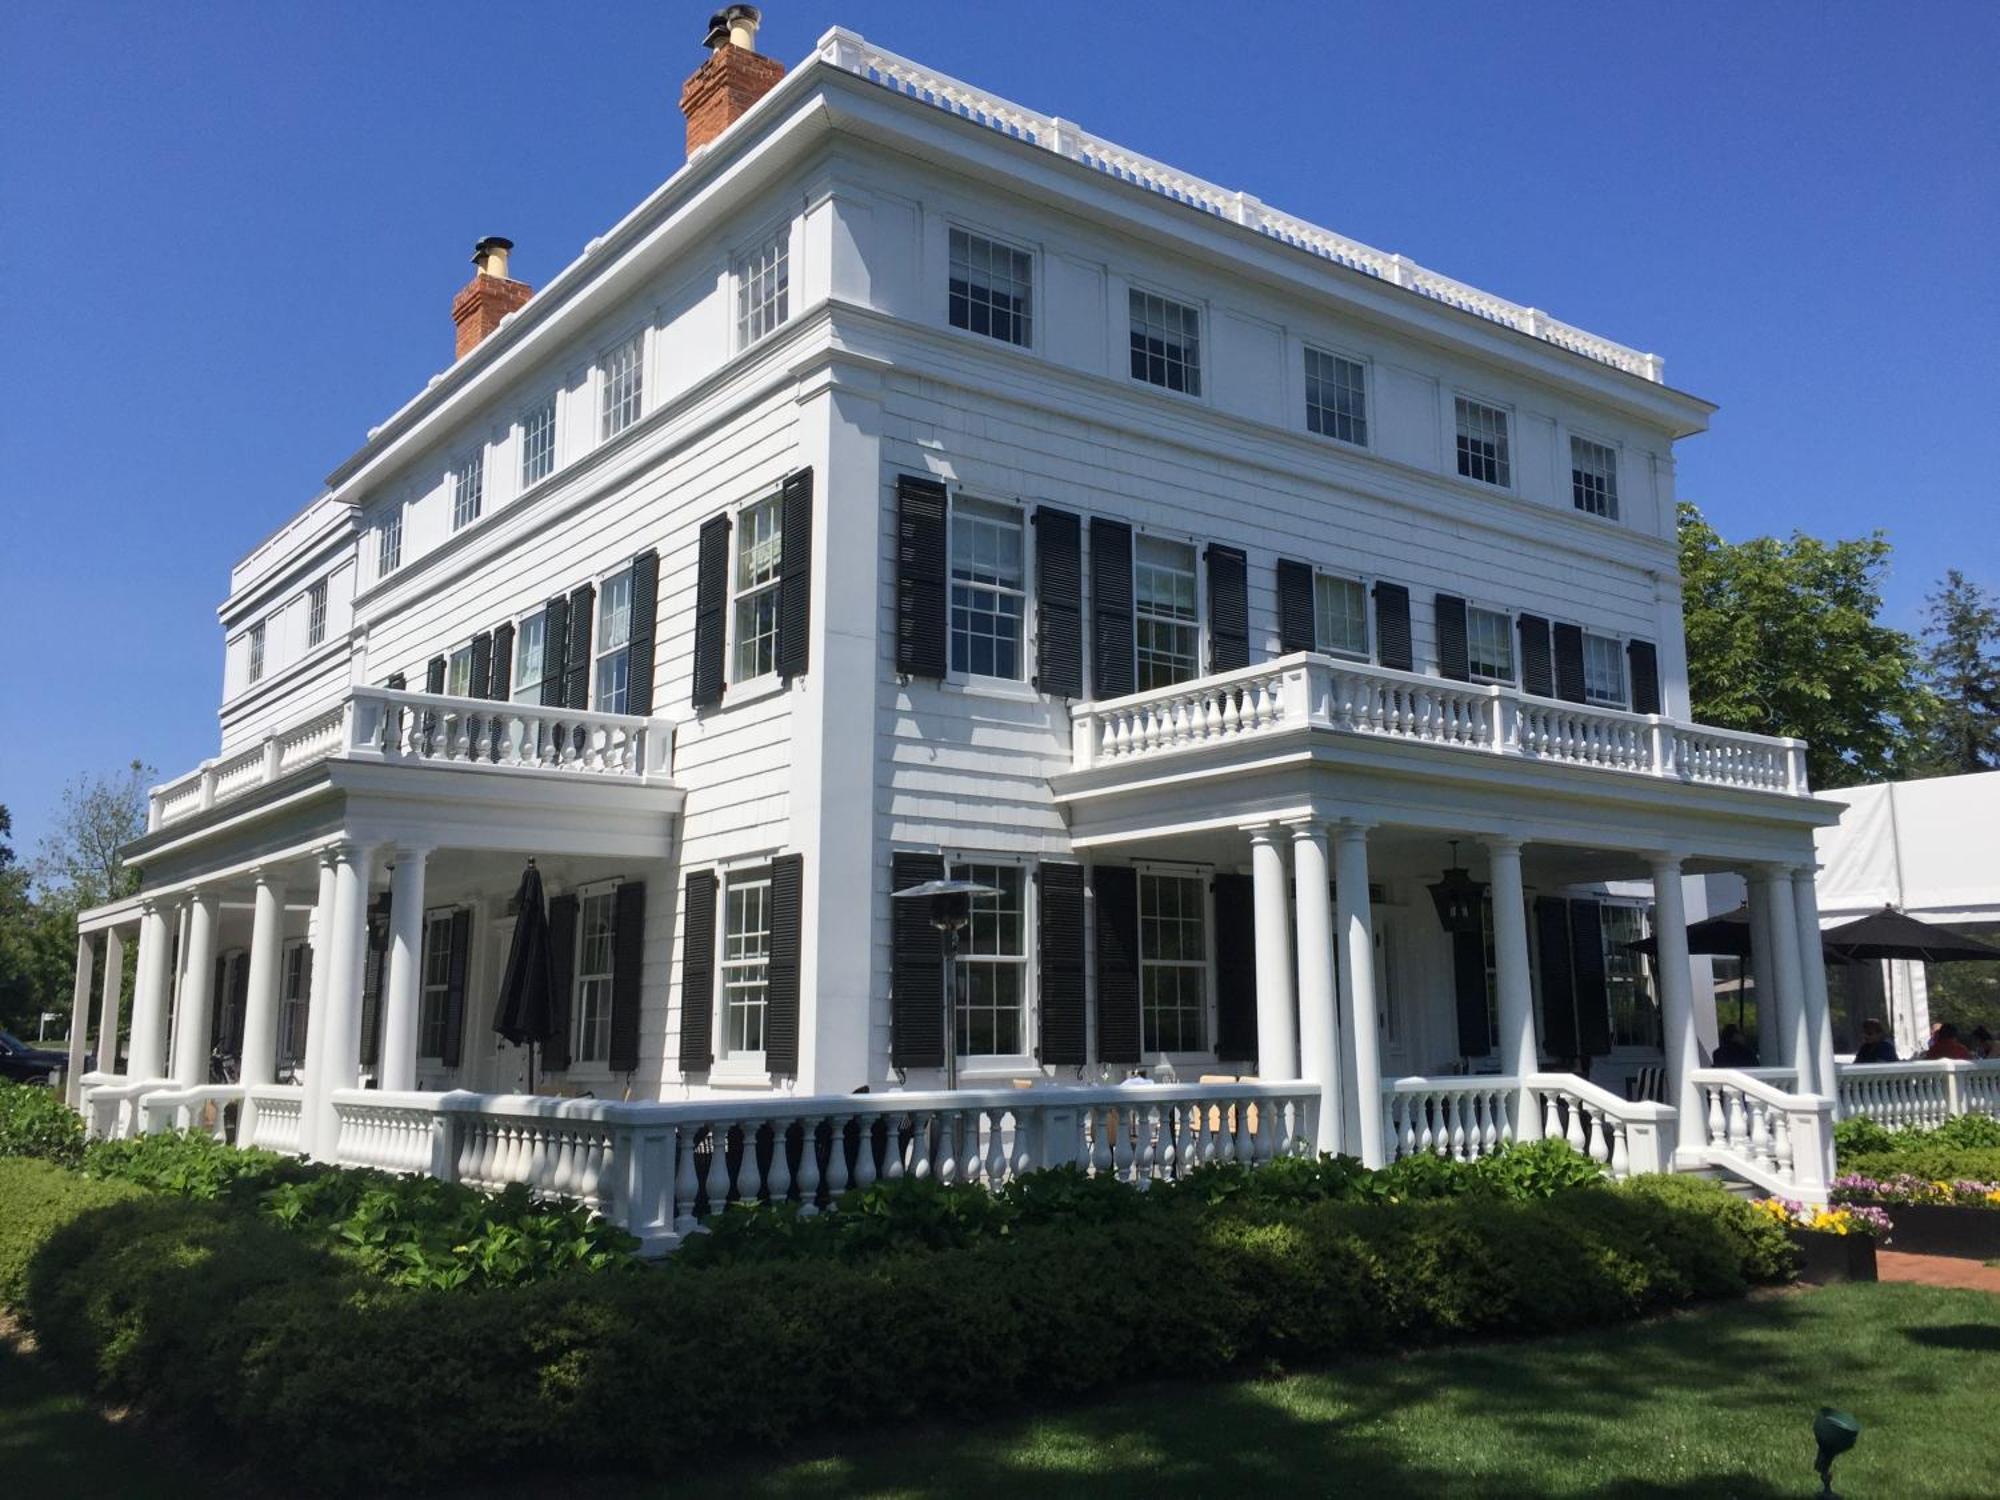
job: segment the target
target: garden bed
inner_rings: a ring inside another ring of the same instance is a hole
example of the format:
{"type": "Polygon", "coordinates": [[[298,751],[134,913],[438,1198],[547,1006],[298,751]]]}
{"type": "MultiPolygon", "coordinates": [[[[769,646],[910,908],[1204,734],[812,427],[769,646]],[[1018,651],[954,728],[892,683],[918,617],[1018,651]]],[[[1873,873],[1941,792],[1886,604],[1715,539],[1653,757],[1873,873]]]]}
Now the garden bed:
{"type": "Polygon", "coordinates": [[[1800,1253],[1798,1279],[1805,1284],[1819,1285],[1843,1282],[1875,1282],[1877,1278],[1876,1239],[1864,1234],[1846,1234],[1795,1228],[1790,1231],[1791,1241],[1800,1253]]]}
{"type": "Polygon", "coordinates": [[[2000,1258],[2000,1212],[1990,1208],[1938,1203],[1921,1203],[1858,1199],[1848,1201],[1880,1207],[1892,1217],[1894,1225],[1893,1248],[1904,1253],[1988,1260],[2000,1258]]]}

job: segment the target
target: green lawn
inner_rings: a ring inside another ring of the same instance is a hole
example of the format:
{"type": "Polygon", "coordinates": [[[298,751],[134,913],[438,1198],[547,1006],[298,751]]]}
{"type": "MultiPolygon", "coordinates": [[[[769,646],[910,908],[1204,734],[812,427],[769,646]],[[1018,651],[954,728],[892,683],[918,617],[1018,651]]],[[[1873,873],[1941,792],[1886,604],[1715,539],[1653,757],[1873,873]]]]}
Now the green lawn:
{"type": "MultiPolygon", "coordinates": [[[[1058,1413],[1003,1416],[988,1425],[821,1441],[787,1457],[689,1465],[690,1486],[591,1480],[589,1490],[602,1495],[947,1496],[1023,1493],[1085,1496],[1279,1493],[1366,1496],[1780,1497],[1813,1494],[1809,1421],[1820,1402],[1847,1407],[1864,1425],[1860,1445],[1836,1470],[1842,1495],[1951,1500],[2000,1494],[2000,1448],[1990,1440],[1991,1393],[2000,1386],[2000,1296],[1908,1286],[1878,1286],[1773,1295],[1644,1325],[1561,1339],[1434,1350],[1408,1358],[1358,1361],[1325,1372],[1215,1386],[1152,1387],[1058,1413]]],[[[39,1363],[0,1352],[0,1470],[11,1492],[40,1497],[237,1495],[253,1487],[204,1475],[147,1438],[47,1389],[39,1363]]],[[[547,1495],[546,1476],[518,1487],[480,1485],[466,1495],[547,1495]]],[[[255,1489],[289,1490],[277,1475],[255,1489]]]]}

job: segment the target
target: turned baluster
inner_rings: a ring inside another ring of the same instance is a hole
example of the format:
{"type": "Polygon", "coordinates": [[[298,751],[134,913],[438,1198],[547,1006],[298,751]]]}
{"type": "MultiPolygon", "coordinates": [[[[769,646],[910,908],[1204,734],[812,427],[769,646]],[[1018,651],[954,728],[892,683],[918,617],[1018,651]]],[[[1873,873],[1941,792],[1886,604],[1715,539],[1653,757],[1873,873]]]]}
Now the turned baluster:
{"type": "Polygon", "coordinates": [[[753,1204],[761,1200],[764,1184],[764,1174],[759,1162],[759,1149],[763,1129],[758,1122],[749,1119],[739,1126],[742,1145],[737,1180],[737,1198],[740,1203],[753,1204]]]}
{"type": "Polygon", "coordinates": [[[709,1215],[720,1215],[727,1204],[729,1184],[727,1158],[730,1129],[725,1122],[713,1122],[707,1127],[710,1152],[705,1194],[709,1215]]]}
{"type": "Polygon", "coordinates": [[[1793,1149],[1788,1116],[1782,1109],[1772,1110],[1772,1153],[1776,1171],[1787,1180],[1791,1180],[1793,1173],[1793,1149]]]}
{"type": "Polygon", "coordinates": [[[676,1233],[684,1236],[692,1231],[696,1223],[695,1211],[698,1185],[695,1169],[693,1148],[695,1128],[683,1126],[676,1130],[676,1166],[670,1220],[676,1233]]]}
{"type": "Polygon", "coordinates": [[[1111,1110],[1109,1106],[1091,1106],[1087,1112],[1088,1127],[1090,1132],[1089,1153],[1089,1164],[1092,1175],[1104,1175],[1112,1169],[1113,1157],[1109,1136],[1111,1128],[1111,1110]]]}
{"type": "Polygon", "coordinates": [[[907,1124],[913,1169],[915,1153],[921,1148],[916,1116],[898,1113],[884,1117],[884,1151],[880,1174],[882,1180],[900,1180],[906,1175],[904,1130],[907,1124]]]}
{"type": "MultiPolygon", "coordinates": [[[[801,1217],[811,1217],[819,1211],[818,1200],[822,1182],[822,1175],[819,1159],[819,1133],[824,1122],[808,1118],[801,1122],[801,1151],[797,1185],[801,1217]]],[[[835,1155],[839,1155],[838,1144],[840,1140],[838,1130],[830,1127],[830,1137],[835,1143],[835,1155]]]]}
{"type": "Polygon", "coordinates": [[[1749,1148],[1751,1159],[1761,1165],[1767,1165],[1771,1159],[1771,1145],[1768,1108],[1761,1100],[1748,1100],[1749,1122],[1749,1148]]]}
{"type": "Polygon", "coordinates": [[[960,1181],[967,1183],[979,1183],[984,1171],[984,1154],[980,1139],[982,1121],[985,1117],[983,1111],[974,1110],[962,1113],[960,1119],[962,1132],[961,1146],[963,1154],[960,1166],[960,1181]]]}
{"type": "Polygon", "coordinates": [[[789,1200],[792,1180],[789,1158],[789,1137],[791,1121],[781,1118],[771,1122],[772,1154],[770,1168],[765,1180],[765,1189],[770,1203],[777,1206],[789,1200]]]}
{"type": "MultiPolygon", "coordinates": [[[[846,1143],[847,1128],[853,1116],[835,1116],[829,1120],[829,1145],[825,1184],[828,1207],[836,1205],[850,1183],[846,1143]]],[[[858,1156],[865,1157],[871,1153],[865,1119],[858,1130],[859,1146],[858,1156]]]]}
{"type": "Polygon", "coordinates": [[[1705,1090],[1708,1101],[1708,1134],[1711,1144],[1727,1145],[1729,1141],[1721,1096],[1722,1092],[1718,1086],[1710,1086],[1705,1090]]]}

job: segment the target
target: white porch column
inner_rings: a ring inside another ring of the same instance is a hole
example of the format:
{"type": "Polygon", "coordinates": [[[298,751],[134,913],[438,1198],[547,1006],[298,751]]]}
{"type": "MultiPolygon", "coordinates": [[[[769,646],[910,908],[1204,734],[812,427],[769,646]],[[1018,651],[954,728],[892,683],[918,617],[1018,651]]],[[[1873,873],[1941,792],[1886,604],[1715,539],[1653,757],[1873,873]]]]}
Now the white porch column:
{"type": "Polygon", "coordinates": [[[1748,969],[1757,1003],[1757,1028],[1755,1041],[1760,1063],[1775,1066],[1781,1050],[1779,1017],[1771,959],[1773,947],[1769,914],[1774,885],[1768,874],[1758,869],[1746,878],[1751,951],[1748,969]]]}
{"type": "Polygon", "coordinates": [[[307,1034],[303,1068],[305,1098],[302,1103],[301,1148],[309,1155],[315,1154],[319,1121],[318,1102],[323,1096],[324,1060],[327,1048],[328,1007],[326,999],[330,962],[330,940],[334,930],[337,886],[335,852],[330,848],[319,852],[316,902],[309,929],[309,949],[311,964],[308,987],[307,1034]]]}
{"type": "Polygon", "coordinates": [[[398,847],[393,851],[390,885],[390,944],[383,997],[384,1019],[382,1035],[380,1086],[385,1090],[406,1091],[415,1089],[419,1015],[427,848],[398,847]]]}
{"type": "Polygon", "coordinates": [[[93,997],[94,955],[89,934],[79,933],[73,989],[73,1003],[64,1077],[65,1100],[74,1108],[79,1103],[79,1085],[89,1026],[90,1003],[93,997]]]}
{"type": "Polygon", "coordinates": [[[360,1071],[361,989],[365,964],[368,892],[373,848],[345,842],[334,849],[334,909],[328,937],[325,1000],[326,1023],[315,1102],[319,1113],[316,1152],[322,1159],[332,1159],[337,1147],[337,1134],[331,1096],[335,1091],[357,1087],[360,1071]]]}
{"type": "Polygon", "coordinates": [[[1314,822],[1291,825],[1293,841],[1295,916],[1297,934],[1300,1077],[1320,1087],[1316,1150],[1329,1153],[1342,1147],[1342,1084],[1335,1024],[1336,988],[1332,922],[1328,894],[1329,877],[1327,842],[1323,825],[1314,822]]]}
{"type": "Polygon", "coordinates": [[[219,896],[211,889],[198,889],[190,893],[186,948],[178,1006],[174,1079],[183,1088],[207,1084],[210,1064],[216,930],[219,916],[219,896]]]}
{"type": "Polygon", "coordinates": [[[1668,1098],[1678,1110],[1678,1156],[1681,1166],[1699,1165],[1704,1152],[1705,1117],[1699,1088],[1692,1077],[1701,1064],[1694,1021],[1692,983],[1681,860],[1677,855],[1658,854],[1651,857],[1658,962],[1657,979],[1661,1003],[1668,1098]]]}
{"type": "MultiPolygon", "coordinates": [[[[1812,1091],[1833,1099],[1838,1119],[1838,1082],[1816,891],[1816,865],[1809,863],[1793,869],[1791,886],[1803,981],[1803,1023],[1813,1067],[1812,1091]]],[[[1800,1067],[1799,1092],[1808,1092],[1804,1066],[1800,1067]]]]}
{"type": "Polygon", "coordinates": [[[1789,866],[1772,866],[1766,876],[1774,882],[1769,908],[1772,958],[1771,962],[1779,1021],[1779,1053],[1774,1065],[1797,1069],[1797,1090],[1808,1093],[1814,1090],[1813,1044],[1807,1031],[1803,972],[1795,902],[1791,897],[1789,866]]]}
{"type": "Polygon", "coordinates": [[[1373,941],[1367,853],[1367,824],[1343,821],[1335,833],[1337,926],[1340,963],[1339,995],[1344,1055],[1354,1101],[1347,1114],[1356,1126],[1355,1146],[1366,1167],[1385,1166],[1378,1009],[1373,964],[1373,941]]]}
{"type": "Polygon", "coordinates": [[[156,901],[143,904],[138,949],[133,1019],[128,1050],[128,1077],[134,1082],[163,1077],[166,1071],[165,1042],[167,1033],[166,1012],[171,993],[171,937],[166,913],[156,901]]]}
{"type": "Polygon", "coordinates": [[[1285,858],[1277,829],[1267,826],[1251,830],[1258,1039],[1258,1077],[1268,1082],[1299,1079],[1299,1051],[1285,858]]]}
{"type": "Polygon", "coordinates": [[[124,964],[124,941],[119,929],[112,927],[105,930],[105,958],[101,983],[101,997],[96,1050],[96,1072],[113,1076],[117,1071],[124,964]]]}
{"type": "Polygon", "coordinates": [[[1489,858],[1489,877],[1494,929],[1500,1068],[1502,1075],[1521,1080],[1514,1103],[1516,1138],[1528,1141],[1540,1137],[1540,1122],[1524,1080],[1540,1066],[1529,962],[1529,944],[1522,865],[1522,843],[1517,839],[1498,837],[1484,840],[1489,858]]]}
{"type": "Polygon", "coordinates": [[[241,1081],[246,1087],[272,1084],[276,1075],[276,1039],[278,1019],[285,891],[282,875],[262,867],[256,873],[242,1046],[241,1081]]]}

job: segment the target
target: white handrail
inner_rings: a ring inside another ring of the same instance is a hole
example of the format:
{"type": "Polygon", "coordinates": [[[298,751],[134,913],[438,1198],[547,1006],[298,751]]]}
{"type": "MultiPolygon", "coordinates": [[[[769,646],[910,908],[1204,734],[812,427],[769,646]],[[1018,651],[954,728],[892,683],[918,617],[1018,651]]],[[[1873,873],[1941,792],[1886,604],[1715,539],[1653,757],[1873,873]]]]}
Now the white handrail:
{"type": "Polygon", "coordinates": [[[1866,1116],[1890,1128],[1935,1128],[1958,1114],[1981,1113],[2000,1117],[2000,1060],[1920,1059],[1881,1064],[1840,1064],[1837,1069],[1837,1085],[1842,1115],[1866,1116]]]}
{"type": "Polygon", "coordinates": [[[1517,1142],[1559,1138],[1604,1168],[1614,1179],[1667,1170],[1676,1111],[1665,1104],[1628,1101],[1571,1073],[1535,1073],[1524,1079],[1506,1075],[1400,1078],[1383,1083],[1385,1137],[1391,1161],[1425,1153],[1473,1161],[1517,1142]]]}
{"type": "Polygon", "coordinates": [[[1695,1070],[1690,1076],[1703,1101],[1703,1115],[1694,1125],[1708,1163],[1778,1195],[1810,1203],[1825,1203],[1834,1168],[1832,1128],[1834,1100],[1820,1096],[1788,1092],[1739,1070],[1710,1068],[1695,1070]]]}

